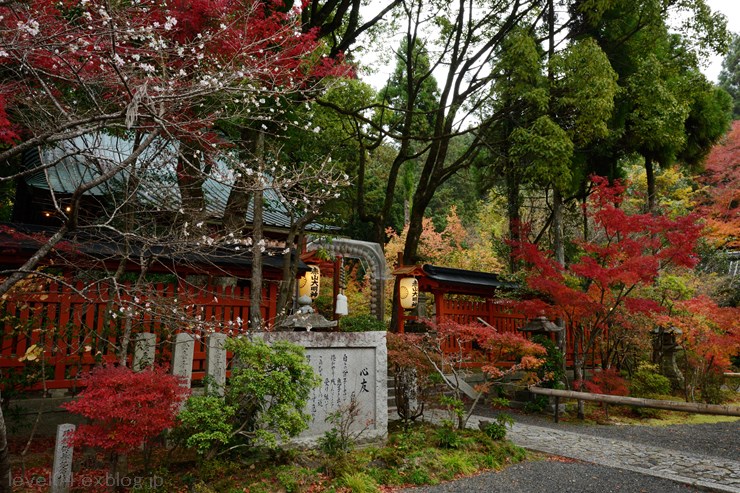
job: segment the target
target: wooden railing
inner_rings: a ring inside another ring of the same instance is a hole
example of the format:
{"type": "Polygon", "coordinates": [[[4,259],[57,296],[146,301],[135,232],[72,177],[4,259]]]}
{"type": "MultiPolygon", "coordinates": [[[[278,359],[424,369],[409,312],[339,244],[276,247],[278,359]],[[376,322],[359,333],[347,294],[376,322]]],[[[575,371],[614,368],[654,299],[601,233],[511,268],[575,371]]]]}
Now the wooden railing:
{"type": "MultiPolygon", "coordinates": [[[[462,324],[471,324],[484,322],[500,333],[515,333],[526,324],[527,319],[524,315],[511,312],[508,307],[491,300],[478,301],[472,300],[444,299],[442,303],[442,316],[446,319],[450,319],[462,324]]],[[[571,366],[574,361],[575,335],[572,330],[566,330],[566,364],[571,366]]],[[[445,353],[458,352],[460,347],[457,341],[450,337],[443,346],[445,353]]],[[[599,357],[594,348],[586,357],[587,366],[593,366],[599,364],[599,357]]],[[[472,343],[463,343],[463,352],[469,352],[473,350],[472,343]]],[[[503,362],[504,365],[512,362],[503,362]]]]}
{"type": "MultiPolygon", "coordinates": [[[[169,342],[177,331],[188,331],[198,335],[213,331],[238,333],[246,328],[249,315],[249,288],[212,286],[198,288],[172,284],[152,284],[136,292],[129,283],[117,292],[126,294],[112,296],[108,285],[83,283],[67,284],[52,282],[41,287],[37,284],[24,293],[16,291],[0,302],[0,325],[4,329],[0,350],[0,369],[20,368],[30,364],[44,370],[46,389],[73,388],[79,376],[100,361],[117,361],[120,337],[128,323],[133,334],[149,332],[157,335],[156,362],[169,362],[171,355],[169,342]],[[43,353],[28,350],[34,345],[44,349],[43,353]]],[[[274,283],[266,283],[261,310],[264,321],[274,320],[277,287],[274,283]]],[[[193,366],[193,379],[202,379],[205,372],[205,342],[200,340],[196,343],[193,366]]],[[[41,382],[37,382],[32,388],[41,388],[41,382]]]]}

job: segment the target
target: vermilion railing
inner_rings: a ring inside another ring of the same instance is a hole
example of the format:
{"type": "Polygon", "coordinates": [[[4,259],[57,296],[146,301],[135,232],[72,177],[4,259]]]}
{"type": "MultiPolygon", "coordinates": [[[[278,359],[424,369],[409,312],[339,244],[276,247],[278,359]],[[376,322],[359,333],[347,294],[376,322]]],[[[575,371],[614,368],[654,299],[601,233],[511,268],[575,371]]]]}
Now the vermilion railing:
{"type": "MultiPolygon", "coordinates": [[[[129,283],[117,292],[129,294],[111,296],[110,286],[99,284],[89,285],[78,282],[73,285],[51,282],[40,288],[37,283],[26,292],[15,291],[0,303],[0,325],[4,329],[0,350],[0,368],[18,368],[27,364],[30,358],[40,371],[43,365],[46,389],[75,388],[79,376],[100,361],[116,362],[118,343],[126,325],[130,324],[132,333],[151,332],[157,335],[156,362],[168,362],[171,355],[169,342],[176,332],[185,330],[196,334],[193,368],[193,379],[202,379],[205,371],[205,342],[199,336],[210,331],[238,333],[246,327],[249,314],[249,288],[213,286],[197,287],[162,283],[147,285],[145,289],[135,291],[129,283]],[[32,345],[43,347],[44,353],[27,352],[32,345]]],[[[264,321],[274,320],[278,286],[266,282],[261,310],[264,321]]],[[[42,388],[42,383],[38,382],[31,388],[42,388]]],[[[130,354],[134,344],[133,339],[128,349],[130,354]]]]}
{"type": "MultiPolygon", "coordinates": [[[[474,300],[442,299],[442,317],[462,324],[471,323],[479,323],[483,321],[501,333],[516,332],[527,323],[527,318],[523,315],[511,312],[507,307],[492,300],[484,300],[478,301],[474,300]]],[[[574,360],[574,335],[572,330],[566,330],[566,364],[570,366],[574,360]]],[[[459,351],[460,345],[451,336],[441,348],[448,353],[459,351]]],[[[587,357],[587,365],[591,366],[598,363],[599,358],[594,348],[587,357]]],[[[463,343],[463,352],[471,352],[473,348],[471,343],[463,343]]],[[[510,364],[512,362],[502,362],[502,365],[510,364]]]]}

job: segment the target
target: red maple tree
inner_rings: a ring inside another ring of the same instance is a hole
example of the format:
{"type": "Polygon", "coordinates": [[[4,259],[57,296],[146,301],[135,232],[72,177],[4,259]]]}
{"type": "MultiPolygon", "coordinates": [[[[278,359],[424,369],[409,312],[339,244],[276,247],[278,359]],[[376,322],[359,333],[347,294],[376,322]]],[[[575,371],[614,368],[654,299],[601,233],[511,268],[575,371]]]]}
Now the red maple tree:
{"type": "Polygon", "coordinates": [[[718,247],[730,249],[740,249],[740,121],[735,121],[723,142],[713,148],[706,160],[704,173],[697,178],[704,185],[703,194],[699,210],[705,219],[707,228],[706,236],[718,247]]]}
{"type": "Polygon", "coordinates": [[[684,350],[685,360],[684,374],[686,399],[691,401],[695,400],[697,391],[701,389],[701,397],[705,402],[718,403],[722,400],[718,390],[721,386],[724,372],[729,371],[732,365],[731,358],[740,355],[740,308],[720,306],[708,296],[702,295],[685,300],[678,300],[673,303],[671,313],[662,315],[657,318],[657,323],[665,327],[675,327],[680,329],[682,334],[678,341],[684,350]]]}
{"type": "Polygon", "coordinates": [[[447,401],[456,408],[457,427],[464,430],[468,417],[472,415],[479,398],[489,391],[494,382],[509,374],[519,371],[525,372],[525,380],[533,384],[538,380],[535,372],[542,364],[547,349],[529,340],[520,333],[500,332],[491,327],[478,323],[461,323],[451,319],[446,319],[439,321],[428,319],[419,320],[428,328],[424,333],[410,333],[398,334],[393,337],[394,347],[388,357],[396,365],[415,368],[418,373],[437,374],[452,394],[452,399],[447,401]],[[475,389],[479,394],[464,413],[462,404],[463,394],[463,372],[473,366],[479,366],[486,378],[483,383],[476,385],[475,389]],[[502,367],[501,362],[514,362],[509,367],[502,367]]]}
{"type": "Polygon", "coordinates": [[[147,444],[165,430],[174,426],[181,403],[190,395],[190,389],[181,385],[181,378],[168,373],[164,368],[152,368],[137,372],[125,367],[112,366],[95,368],[83,381],[85,388],[75,400],[63,405],[68,411],[87,417],[90,423],[78,425],[71,441],[76,445],[94,447],[113,454],[125,454],[147,444]]]}
{"type": "Polygon", "coordinates": [[[576,381],[583,382],[587,354],[594,348],[610,324],[617,323],[624,313],[658,313],[664,310],[659,303],[642,295],[641,288],[653,286],[661,272],[673,267],[693,267],[698,260],[693,250],[702,230],[695,215],[673,218],[650,214],[630,214],[620,208],[625,187],[619,182],[609,185],[604,178],[592,177],[594,188],[587,209],[592,225],[591,238],[575,242],[581,252],[576,260],[564,267],[554,260],[550,254],[527,242],[517,245],[518,255],[528,264],[526,284],[538,298],[518,303],[518,307],[531,317],[546,313],[550,318],[561,318],[572,333],[575,346],[571,349],[574,359],[576,381]]]}

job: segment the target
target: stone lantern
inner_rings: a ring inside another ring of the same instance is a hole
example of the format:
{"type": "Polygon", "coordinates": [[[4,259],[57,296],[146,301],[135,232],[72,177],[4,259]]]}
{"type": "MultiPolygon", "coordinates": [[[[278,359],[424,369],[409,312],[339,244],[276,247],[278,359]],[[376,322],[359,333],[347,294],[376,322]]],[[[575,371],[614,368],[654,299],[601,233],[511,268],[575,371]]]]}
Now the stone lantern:
{"type": "Polygon", "coordinates": [[[562,351],[562,342],[560,339],[563,328],[552,322],[548,318],[543,315],[541,315],[530,320],[522,327],[518,329],[521,333],[530,334],[526,337],[530,338],[535,335],[542,335],[548,338],[557,344],[562,351]]]}
{"type": "Polygon", "coordinates": [[[287,317],[284,321],[277,326],[275,330],[291,331],[326,331],[337,326],[338,321],[330,321],[320,314],[315,312],[311,306],[311,299],[309,295],[299,296],[297,301],[300,306],[296,313],[287,317]]]}
{"type": "Polygon", "coordinates": [[[676,353],[681,349],[679,339],[683,332],[677,327],[657,327],[652,330],[653,340],[653,362],[659,364],[660,373],[667,377],[671,382],[674,389],[679,389],[684,387],[684,378],[676,362],[676,353]]]}

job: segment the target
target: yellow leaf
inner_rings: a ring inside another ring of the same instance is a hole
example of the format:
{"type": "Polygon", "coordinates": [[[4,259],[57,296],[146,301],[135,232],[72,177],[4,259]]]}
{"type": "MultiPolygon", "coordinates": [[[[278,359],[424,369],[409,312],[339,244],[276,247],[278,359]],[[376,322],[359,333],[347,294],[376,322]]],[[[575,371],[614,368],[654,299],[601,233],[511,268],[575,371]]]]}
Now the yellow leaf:
{"type": "Polygon", "coordinates": [[[34,361],[38,359],[43,353],[43,348],[33,344],[27,349],[23,357],[19,358],[19,361],[23,362],[24,361],[34,361]]]}

